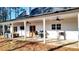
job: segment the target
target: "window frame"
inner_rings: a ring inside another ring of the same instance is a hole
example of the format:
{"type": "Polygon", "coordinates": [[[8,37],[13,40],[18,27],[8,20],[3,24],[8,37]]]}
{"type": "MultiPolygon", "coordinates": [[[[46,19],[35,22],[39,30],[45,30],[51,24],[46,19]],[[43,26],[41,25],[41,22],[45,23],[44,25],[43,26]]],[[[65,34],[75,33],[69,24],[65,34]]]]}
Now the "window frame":
{"type": "Polygon", "coordinates": [[[52,24],[52,30],[55,30],[56,28],[56,24],[52,24]]]}
{"type": "Polygon", "coordinates": [[[24,30],[24,26],[20,26],[20,30],[24,30]]]}
{"type": "Polygon", "coordinates": [[[54,30],[61,30],[61,24],[52,24],[51,27],[52,25],[51,29],[54,30]]]}
{"type": "Polygon", "coordinates": [[[14,27],[14,32],[17,32],[18,31],[17,27],[14,27]],[[15,30],[15,28],[16,28],[16,29],[15,30]]]}
{"type": "Polygon", "coordinates": [[[61,30],[61,24],[55,24],[57,25],[56,29],[57,27],[57,30],[61,30]]]}

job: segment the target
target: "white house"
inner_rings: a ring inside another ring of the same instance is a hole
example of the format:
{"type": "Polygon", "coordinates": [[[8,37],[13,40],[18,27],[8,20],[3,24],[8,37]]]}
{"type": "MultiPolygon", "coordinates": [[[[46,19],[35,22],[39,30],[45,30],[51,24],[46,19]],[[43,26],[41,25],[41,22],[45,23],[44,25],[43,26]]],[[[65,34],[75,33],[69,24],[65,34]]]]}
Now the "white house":
{"type": "Polygon", "coordinates": [[[79,38],[79,31],[78,33],[79,29],[79,8],[71,8],[73,9],[64,10],[56,12],[49,13],[41,15],[35,16],[32,17],[32,16],[25,18],[18,19],[13,21],[1,22],[0,25],[4,26],[2,28],[2,32],[5,37],[6,35],[6,33],[9,37],[6,38],[13,38],[24,37],[25,41],[27,37],[28,38],[37,38],[38,41],[40,37],[41,38],[45,38],[41,40],[44,40],[45,43],[45,40],[50,39],[48,40],[53,39],[59,39],[74,40],[78,40],[79,38]],[[7,29],[9,31],[11,32],[7,33],[7,29]],[[5,27],[8,26],[8,28],[5,27]],[[65,34],[62,34],[63,33],[65,34]]]}

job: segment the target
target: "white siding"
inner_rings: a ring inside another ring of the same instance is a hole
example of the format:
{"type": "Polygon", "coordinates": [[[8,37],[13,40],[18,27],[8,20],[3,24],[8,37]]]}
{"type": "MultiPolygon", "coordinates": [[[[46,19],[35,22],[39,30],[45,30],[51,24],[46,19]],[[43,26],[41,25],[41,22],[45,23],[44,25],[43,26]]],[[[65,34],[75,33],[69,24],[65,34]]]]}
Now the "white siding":
{"type": "MultiPolygon", "coordinates": [[[[74,40],[78,40],[78,34],[77,30],[78,26],[77,28],[78,23],[77,22],[77,18],[68,18],[70,19],[66,18],[68,19],[64,19],[58,22],[55,20],[46,20],[46,30],[48,33],[48,38],[49,38],[53,39],[51,38],[57,39],[58,35],[58,31],[54,30],[51,29],[51,25],[54,24],[61,24],[61,31],[64,31],[62,30],[66,31],[66,39],[74,40]]],[[[43,21],[41,21],[33,22],[35,21],[31,22],[31,25],[34,25],[36,26],[36,30],[39,32],[41,30],[43,30],[43,21]]],[[[18,31],[17,32],[21,35],[19,36],[24,36],[24,30],[20,30],[20,26],[24,24],[22,23],[18,23],[20,24],[16,24],[14,25],[18,27],[18,31]]],[[[26,25],[27,27],[26,26],[27,30],[26,29],[27,32],[27,38],[29,35],[29,27],[30,25],[26,25]]],[[[63,37],[60,38],[63,39],[63,37]]]]}
{"type": "Polygon", "coordinates": [[[76,31],[78,27],[77,26],[78,22],[77,24],[77,18],[71,18],[69,19],[64,19],[60,21],[52,20],[51,22],[51,20],[46,22],[46,30],[51,30],[51,25],[54,24],[61,24],[62,27],[61,30],[72,31],[76,31]]]}

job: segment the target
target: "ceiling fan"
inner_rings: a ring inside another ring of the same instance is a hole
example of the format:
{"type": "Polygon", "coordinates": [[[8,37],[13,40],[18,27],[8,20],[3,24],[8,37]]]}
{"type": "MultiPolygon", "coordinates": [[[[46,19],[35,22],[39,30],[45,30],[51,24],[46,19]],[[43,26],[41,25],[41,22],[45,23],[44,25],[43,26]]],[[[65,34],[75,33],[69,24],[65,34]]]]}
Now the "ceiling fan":
{"type": "Polygon", "coordinates": [[[58,16],[56,19],[56,21],[60,21],[64,19],[60,19],[58,16]]]}

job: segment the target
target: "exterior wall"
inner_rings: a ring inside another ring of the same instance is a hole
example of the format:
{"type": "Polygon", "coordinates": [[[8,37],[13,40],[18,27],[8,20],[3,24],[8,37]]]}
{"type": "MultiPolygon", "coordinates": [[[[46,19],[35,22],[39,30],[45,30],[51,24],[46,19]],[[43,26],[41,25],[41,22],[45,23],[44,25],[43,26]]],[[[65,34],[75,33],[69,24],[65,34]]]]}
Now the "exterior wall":
{"type": "MultiPolygon", "coordinates": [[[[51,38],[57,39],[58,35],[58,33],[59,31],[53,30],[51,29],[51,25],[54,24],[61,24],[61,30],[60,31],[65,31],[66,33],[66,39],[74,40],[78,40],[78,36],[77,27],[78,27],[77,18],[66,18],[68,19],[64,19],[58,22],[55,20],[46,20],[46,30],[48,34],[48,38],[53,39],[51,38]]],[[[33,22],[35,21],[31,22],[31,25],[34,25],[36,26],[36,31],[40,32],[40,30],[43,30],[43,21],[41,21],[33,22]]],[[[18,32],[20,36],[24,36],[25,34],[24,33],[25,31],[24,30],[20,30],[20,26],[25,25],[22,23],[20,23],[13,25],[18,27],[18,29],[17,34],[18,32]]],[[[26,24],[27,28],[26,26],[27,30],[26,29],[27,32],[27,37],[29,37],[29,27],[30,25],[26,24]]],[[[63,39],[63,37],[60,37],[60,39],[63,39]]]]}
{"type": "MultiPolygon", "coordinates": [[[[74,40],[78,40],[78,32],[77,31],[78,27],[77,18],[70,18],[68,19],[64,19],[58,22],[56,20],[52,20],[51,22],[51,20],[46,22],[46,31],[49,33],[48,38],[52,38],[57,39],[59,31],[60,32],[61,31],[65,31],[66,35],[66,39],[74,40]],[[57,31],[55,30],[51,30],[51,25],[54,24],[61,24],[61,30],[57,31]]],[[[63,39],[65,37],[60,37],[60,39],[63,39]]]]}
{"type": "Polygon", "coordinates": [[[78,26],[77,22],[77,18],[70,18],[68,19],[64,19],[60,21],[59,21],[54,20],[46,21],[46,30],[51,30],[51,25],[54,24],[61,24],[61,30],[72,31],[76,31],[78,27],[76,26],[78,26]]]}
{"type": "Polygon", "coordinates": [[[22,23],[18,23],[14,24],[14,27],[17,27],[17,34],[18,32],[20,36],[24,36],[25,34],[24,35],[24,30],[20,30],[20,26],[24,26],[24,24],[22,23]]]}
{"type": "MultiPolygon", "coordinates": [[[[40,22],[31,22],[31,25],[28,24],[26,24],[26,29],[27,27],[26,34],[27,32],[27,37],[29,37],[29,27],[32,25],[34,25],[36,26],[36,31],[44,30],[43,29],[43,25],[42,24],[44,23],[40,22]]],[[[16,27],[17,27],[17,34],[18,32],[20,36],[24,36],[25,35],[24,31],[25,32],[24,30],[20,30],[20,26],[24,26],[23,23],[18,23],[13,26],[16,27]]]]}

